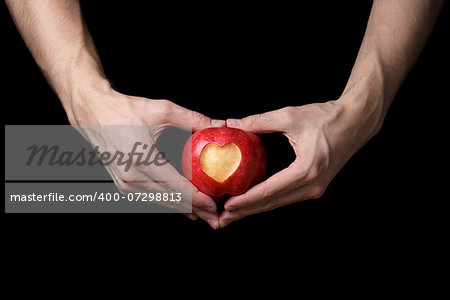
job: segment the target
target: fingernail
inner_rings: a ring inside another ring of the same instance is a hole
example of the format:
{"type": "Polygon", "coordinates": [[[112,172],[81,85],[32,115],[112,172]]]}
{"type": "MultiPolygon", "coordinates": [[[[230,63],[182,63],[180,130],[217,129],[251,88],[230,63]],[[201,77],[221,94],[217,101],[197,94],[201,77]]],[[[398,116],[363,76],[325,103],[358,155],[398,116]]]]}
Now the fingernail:
{"type": "Polygon", "coordinates": [[[235,210],[237,207],[233,205],[226,205],[225,203],[225,210],[230,211],[235,210]]]}
{"type": "Polygon", "coordinates": [[[239,119],[228,119],[226,122],[228,127],[240,127],[242,125],[242,121],[239,119]]]}
{"type": "Polygon", "coordinates": [[[212,119],[211,122],[211,126],[216,127],[222,127],[227,123],[225,122],[227,121],[223,120],[212,119]]]}
{"type": "Polygon", "coordinates": [[[219,228],[219,225],[217,220],[213,219],[208,219],[207,222],[212,228],[216,230],[217,229],[219,228]]]}

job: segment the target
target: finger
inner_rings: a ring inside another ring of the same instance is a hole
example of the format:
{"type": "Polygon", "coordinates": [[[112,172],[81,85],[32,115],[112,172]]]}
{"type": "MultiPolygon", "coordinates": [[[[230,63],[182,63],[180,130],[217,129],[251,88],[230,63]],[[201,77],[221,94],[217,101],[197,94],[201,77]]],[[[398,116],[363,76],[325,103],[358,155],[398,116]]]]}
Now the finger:
{"type": "MultiPolygon", "coordinates": [[[[190,210],[193,206],[211,213],[217,213],[217,206],[214,199],[202,193],[187,179],[179,174],[173,166],[168,165],[169,170],[171,167],[175,173],[171,174],[171,177],[164,176],[162,177],[148,176],[140,180],[128,180],[126,183],[126,188],[123,188],[131,192],[137,192],[168,193],[176,193],[176,197],[180,196],[183,201],[177,202],[166,202],[160,203],[175,209],[183,211],[190,210]]],[[[137,178],[137,176],[132,176],[133,178],[137,178]]],[[[160,174],[164,173],[162,170],[160,174]]],[[[119,183],[123,181],[122,178],[119,183]]]]}
{"type": "Polygon", "coordinates": [[[196,221],[198,218],[199,217],[193,214],[185,213],[182,214],[187,217],[193,221],[196,221]]]}
{"type": "Polygon", "coordinates": [[[304,200],[320,198],[324,191],[320,186],[309,184],[287,192],[282,194],[275,198],[274,198],[268,203],[264,205],[258,205],[248,206],[230,211],[225,210],[221,213],[219,221],[220,227],[223,228],[231,223],[248,216],[272,210],[282,206],[288,205],[297,202],[304,200]]]}
{"type": "MultiPolygon", "coordinates": [[[[232,222],[234,222],[248,216],[264,212],[269,211],[281,206],[289,204],[290,203],[285,202],[291,199],[290,195],[294,195],[298,193],[298,189],[295,189],[282,194],[262,205],[257,205],[257,204],[240,208],[230,211],[224,210],[221,214],[219,220],[220,227],[224,227],[228,225],[232,222]]],[[[295,198],[298,202],[301,199],[295,198]]],[[[305,188],[304,187],[300,187],[299,189],[305,188]]]]}
{"type": "Polygon", "coordinates": [[[208,223],[213,229],[218,229],[219,227],[219,215],[216,213],[211,213],[193,206],[192,209],[192,213],[208,223]]]}
{"type": "Polygon", "coordinates": [[[225,210],[231,211],[237,209],[239,209],[256,205],[262,206],[272,199],[277,197],[282,194],[295,189],[304,184],[304,171],[299,167],[297,159],[287,168],[277,173],[266,180],[253,187],[245,193],[241,195],[232,197],[226,202],[224,206],[225,210]]]}
{"type": "Polygon", "coordinates": [[[222,211],[219,218],[219,227],[222,228],[226,227],[227,226],[233,222],[237,221],[245,216],[240,214],[239,211],[230,212],[225,210],[226,211],[222,211]]]}
{"type": "Polygon", "coordinates": [[[211,119],[211,126],[214,127],[226,127],[226,122],[225,120],[211,119]]]}
{"type": "Polygon", "coordinates": [[[267,133],[283,131],[285,130],[284,118],[282,115],[282,109],[260,114],[253,115],[242,119],[227,119],[226,123],[227,127],[238,128],[246,131],[250,131],[256,133],[267,133]]]}
{"type": "Polygon", "coordinates": [[[192,127],[192,131],[197,131],[205,128],[214,127],[225,127],[226,123],[224,120],[220,120],[212,119],[198,112],[194,111],[188,109],[173,103],[169,102],[168,112],[166,116],[166,120],[169,124],[177,126],[187,126],[192,127]]]}
{"type": "Polygon", "coordinates": [[[155,185],[164,191],[169,192],[180,193],[184,201],[177,204],[185,204],[182,206],[186,209],[186,205],[191,205],[207,211],[213,213],[217,212],[217,207],[215,201],[210,197],[201,192],[187,179],[180,174],[172,164],[164,160],[164,162],[167,162],[159,166],[149,167],[142,167],[135,168],[133,173],[130,177],[128,181],[129,184],[134,184],[141,187],[141,189],[149,189],[150,187],[155,185]]]}
{"type": "Polygon", "coordinates": [[[217,206],[214,200],[210,197],[199,191],[196,187],[192,185],[192,211],[193,215],[197,216],[208,223],[215,230],[219,228],[219,216],[217,213],[217,206]]]}
{"type": "Polygon", "coordinates": [[[217,211],[217,206],[214,200],[210,197],[199,191],[198,190],[195,186],[192,186],[192,205],[212,213],[216,213],[217,211]]]}

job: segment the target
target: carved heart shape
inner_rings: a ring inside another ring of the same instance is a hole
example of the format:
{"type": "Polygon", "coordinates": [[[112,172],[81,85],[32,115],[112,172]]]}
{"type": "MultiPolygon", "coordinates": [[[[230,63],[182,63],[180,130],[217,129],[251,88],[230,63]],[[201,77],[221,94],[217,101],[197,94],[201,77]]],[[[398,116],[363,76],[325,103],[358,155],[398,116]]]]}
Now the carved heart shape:
{"type": "Polygon", "coordinates": [[[200,159],[201,166],[204,172],[210,177],[219,182],[223,182],[231,175],[235,172],[239,165],[241,160],[241,152],[237,145],[233,143],[229,143],[222,147],[214,143],[210,143],[205,146],[202,150],[201,154],[200,159]]]}

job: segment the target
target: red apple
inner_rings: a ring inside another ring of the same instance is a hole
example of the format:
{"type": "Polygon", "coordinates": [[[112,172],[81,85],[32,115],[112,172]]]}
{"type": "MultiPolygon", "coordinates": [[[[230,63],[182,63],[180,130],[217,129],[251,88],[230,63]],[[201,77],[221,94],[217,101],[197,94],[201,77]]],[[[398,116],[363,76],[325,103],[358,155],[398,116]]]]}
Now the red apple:
{"type": "Polygon", "coordinates": [[[267,167],[266,154],[263,144],[259,137],[255,134],[238,129],[232,128],[208,128],[197,132],[192,135],[185,145],[182,156],[182,167],[186,177],[202,192],[213,197],[219,197],[227,195],[235,196],[246,192],[249,188],[263,180],[265,176],[267,167]]]}

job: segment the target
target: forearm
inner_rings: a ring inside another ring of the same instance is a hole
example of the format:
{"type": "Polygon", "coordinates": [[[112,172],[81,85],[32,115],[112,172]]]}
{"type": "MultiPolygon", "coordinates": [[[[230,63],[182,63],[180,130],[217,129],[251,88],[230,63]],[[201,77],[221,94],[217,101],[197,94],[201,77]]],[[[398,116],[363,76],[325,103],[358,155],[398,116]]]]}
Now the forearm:
{"type": "Polygon", "coordinates": [[[363,41],[349,79],[341,98],[344,103],[358,114],[363,115],[367,118],[373,135],[380,128],[389,107],[408,72],[414,64],[425,44],[444,2],[443,0],[375,0],[372,9],[363,41]]]}
{"type": "Polygon", "coordinates": [[[72,96],[77,89],[88,88],[94,84],[105,84],[101,65],[94,44],[82,17],[79,1],[75,0],[44,0],[36,1],[14,0],[6,0],[7,5],[19,31],[38,65],[61,100],[66,110],[70,115],[72,96]]]}

